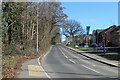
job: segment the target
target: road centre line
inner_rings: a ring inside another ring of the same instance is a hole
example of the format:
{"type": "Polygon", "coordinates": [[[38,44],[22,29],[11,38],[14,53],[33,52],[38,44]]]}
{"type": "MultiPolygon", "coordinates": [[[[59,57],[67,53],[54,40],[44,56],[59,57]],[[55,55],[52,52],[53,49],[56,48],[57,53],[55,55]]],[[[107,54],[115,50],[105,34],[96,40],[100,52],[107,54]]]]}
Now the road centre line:
{"type": "MultiPolygon", "coordinates": [[[[79,57],[75,56],[72,54],[70,54],[76,58],[78,58],[80,60],[89,64],[91,64],[91,62],[89,62],[85,60],[80,59],[79,57]]],[[[70,52],[61,47],[63,49],[67,52],[70,53],[70,52]]],[[[79,55],[80,55],[80,54],[79,53],[79,55]]],[[[94,65],[94,66],[95,66],[96,65],[94,65]]],[[[92,64],[92,65],[93,65],[93,64],[92,64]]]]}
{"type": "Polygon", "coordinates": [[[97,73],[101,73],[100,72],[90,68],[84,65],[81,65],[84,67],[97,73]]]}
{"type": "Polygon", "coordinates": [[[66,58],[68,58],[60,48],[59,49],[65,57],[66,58]]]}
{"type": "MultiPolygon", "coordinates": [[[[70,59],[69,60],[69,61],[75,64],[76,62],[70,59]]],[[[64,54],[66,58],[68,58],[60,48],[59,48],[62,53],[63,54],[64,54]]]]}
{"type": "MultiPolygon", "coordinates": [[[[64,49],[64,51],[68,52],[66,53],[71,53],[68,51],[61,47],[63,49],[64,49]]],[[[72,55],[74,54],[69,54],[71,55],[75,57],[75,58],[79,58],[79,57],[72,55]]]]}
{"type": "MultiPolygon", "coordinates": [[[[68,59],[69,61],[75,64],[77,62],[72,61],[74,60],[68,59]]],[[[62,53],[64,54],[64,52],[59,48],[62,53]]],[[[67,56],[64,57],[69,58],[67,56]]]]}
{"type": "Polygon", "coordinates": [[[89,64],[91,63],[85,60],[81,60],[83,59],[80,60],[89,64]]]}
{"type": "Polygon", "coordinates": [[[64,57],[69,58],[67,56],[64,57]]]}
{"type": "MultiPolygon", "coordinates": [[[[90,64],[95,67],[96,67],[96,65],[92,62],[80,59],[79,57],[78,59],[86,63],[90,64]]],[[[112,72],[114,71],[108,70],[106,71],[110,71],[112,72]]],[[[114,73],[117,73],[118,74],[115,70],[114,73]]],[[[96,71],[99,73],[101,72],[96,71]]],[[[67,51],[67,52],[71,53],[68,51],[67,51]]],[[[101,68],[104,69],[104,67],[101,68]]],[[[63,49],[62,46],[61,48],[63,49]]],[[[82,54],[77,54],[80,55],[82,54]]],[[[105,70],[107,69],[106,67],[105,70]]],[[[97,67],[98,67],[99,66],[97,66],[97,67]]]]}
{"type": "Polygon", "coordinates": [[[69,59],[69,61],[75,64],[77,62],[72,61],[74,60],[69,59]]]}

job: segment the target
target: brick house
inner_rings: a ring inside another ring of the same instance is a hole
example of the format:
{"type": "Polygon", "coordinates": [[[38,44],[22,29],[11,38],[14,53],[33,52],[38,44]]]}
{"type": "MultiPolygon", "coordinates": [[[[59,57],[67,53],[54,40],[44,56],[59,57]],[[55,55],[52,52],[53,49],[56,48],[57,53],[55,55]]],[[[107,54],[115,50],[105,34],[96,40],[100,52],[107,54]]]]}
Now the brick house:
{"type": "Polygon", "coordinates": [[[116,47],[120,47],[120,26],[119,26],[115,28],[110,32],[110,41],[112,45],[112,46],[116,47]]]}
{"type": "Polygon", "coordinates": [[[106,29],[99,33],[99,38],[100,42],[104,43],[104,46],[112,46],[111,42],[110,41],[111,37],[110,34],[111,36],[110,32],[112,31],[117,27],[114,25],[106,29]]]}

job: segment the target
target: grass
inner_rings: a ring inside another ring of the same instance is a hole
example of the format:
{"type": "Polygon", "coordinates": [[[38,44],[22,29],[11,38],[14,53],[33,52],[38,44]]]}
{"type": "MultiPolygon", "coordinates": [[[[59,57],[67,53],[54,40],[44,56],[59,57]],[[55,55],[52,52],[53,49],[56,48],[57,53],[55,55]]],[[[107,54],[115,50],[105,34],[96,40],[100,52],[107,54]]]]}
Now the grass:
{"type": "Polygon", "coordinates": [[[102,56],[111,60],[116,60],[120,61],[120,55],[116,54],[106,54],[108,53],[104,54],[106,53],[102,53],[100,54],[96,54],[102,56]]]}
{"type": "Polygon", "coordinates": [[[69,45],[68,46],[70,47],[81,50],[86,52],[95,54],[106,58],[111,60],[115,60],[120,61],[120,55],[116,54],[111,54],[100,52],[89,50],[84,48],[76,47],[69,45]]]}
{"type": "Polygon", "coordinates": [[[84,48],[77,47],[69,46],[70,47],[81,50],[87,52],[91,52],[96,53],[96,51],[89,50],[84,48]]]}

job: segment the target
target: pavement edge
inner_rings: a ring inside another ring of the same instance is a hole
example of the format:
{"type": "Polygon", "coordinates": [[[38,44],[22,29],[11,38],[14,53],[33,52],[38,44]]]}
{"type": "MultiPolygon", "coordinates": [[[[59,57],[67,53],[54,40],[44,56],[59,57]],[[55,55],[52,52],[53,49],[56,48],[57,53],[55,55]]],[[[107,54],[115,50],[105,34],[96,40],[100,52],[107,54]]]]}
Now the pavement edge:
{"type": "MultiPolygon", "coordinates": [[[[90,58],[89,58],[97,61],[109,65],[109,66],[118,67],[119,68],[120,67],[119,65],[119,63],[118,63],[118,66],[111,64],[111,63],[108,63],[98,59],[96,59],[92,57],[90,57],[79,52],[81,52],[76,51],[66,46],[65,47],[86,57],[90,58]]],[[[119,61],[118,62],[119,62],[119,61]]]]}

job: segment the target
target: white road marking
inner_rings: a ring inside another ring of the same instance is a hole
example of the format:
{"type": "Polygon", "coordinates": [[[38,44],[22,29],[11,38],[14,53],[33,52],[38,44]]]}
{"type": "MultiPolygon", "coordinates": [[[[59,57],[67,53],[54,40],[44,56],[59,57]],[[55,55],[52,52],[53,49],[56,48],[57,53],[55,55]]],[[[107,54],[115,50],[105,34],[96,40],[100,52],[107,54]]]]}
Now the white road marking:
{"type": "Polygon", "coordinates": [[[90,64],[92,63],[85,60],[81,60],[83,59],[80,60],[89,64],[90,64]]]}
{"type": "Polygon", "coordinates": [[[67,56],[64,57],[69,58],[67,56]]]}
{"type": "Polygon", "coordinates": [[[84,65],[81,65],[84,67],[97,73],[101,73],[100,72],[90,68],[84,65]]]}
{"type": "MultiPolygon", "coordinates": [[[[80,60],[89,64],[91,64],[91,62],[84,60],[80,59],[80,58],[75,56],[72,54],[70,54],[76,58],[78,58],[80,60]]],[[[70,52],[61,47],[63,49],[67,52],[70,53],[70,52]]],[[[94,66],[96,65],[91,65],[94,66]]],[[[80,55],[79,53],[78,55],[80,55]]]]}
{"type": "Polygon", "coordinates": [[[95,66],[97,65],[93,65],[91,66],[95,66]]]}
{"type": "Polygon", "coordinates": [[[40,61],[39,63],[40,56],[38,59],[38,63],[41,67],[43,70],[45,74],[48,78],[51,78],[45,71],[41,65],[40,61]]]}
{"type": "Polygon", "coordinates": [[[65,57],[66,58],[68,58],[60,48],[59,48],[62,53],[65,57]]]}
{"type": "Polygon", "coordinates": [[[72,60],[70,59],[68,60],[75,64],[75,63],[77,63],[72,60]]]}
{"type": "MultiPolygon", "coordinates": [[[[61,49],[59,48],[62,53],[63,54],[64,54],[65,58],[68,58],[61,49]]],[[[75,64],[76,62],[70,59],[69,60],[69,61],[75,64]]]]}
{"type": "MultiPolygon", "coordinates": [[[[111,72],[118,74],[118,71],[114,70],[112,70],[109,68],[108,68],[105,66],[100,67],[99,65],[94,65],[96,64],[90,61],[83,60],[79,58],[79,60],[83,61],[90,64],[95,67],[98,67],[111,72]]],[[[82,54],[78,54],[76,55],[80,55],[82,54]]],[[[99,72],[97,71],[97,73],[101,73],[99,72]]],[[[87,65],[86,68],[88,68],[87,65]]],[[[90,67],[89,69],[91,70],[90,67]]],[[[96,72],[95,69],[94,71],[96,72]]],[[[85,66],[84,65],[84,67],[85,67],[85,66]]],[[[92,68],[92,70],[93,70],[93,69],[92,68]]]]}
{"type": "MultiPolygon", "coordinates": [[[[46,72],[41,65],[40,61],[39,61],[41,57],[41,55],[37,60],[38,64],[40,65],[43,70],[43,71],[48,78],[50,79],[51,78],[46,72]]],[[[46,55],[51,51],[52,47],[51,47],[49,51],[45,54],[43,58],[45,58],[46,55]]]]}
{"type": "MultiPolygon", "coordinates": [[[[70,52],[61,47],[63,49],[68,53],[70,53],[70,52]]],[[[70,54],[76,58],[80,58],[76,56],[75,56],[72,54],[70,54]]]]}
{"type": "Polygon", "coordinates": [[[29,75],[30,76],[38,76],[38,77],[42,76],[46,76],[45,72],[44,74],[43,71],[43,70],[41,66],[37,65],[28,65],[29,75]]]}
{"type": "Polygon", "coordinates": [[[64,53],[62,54],[65,56],[66,56],[64,53]]]}

